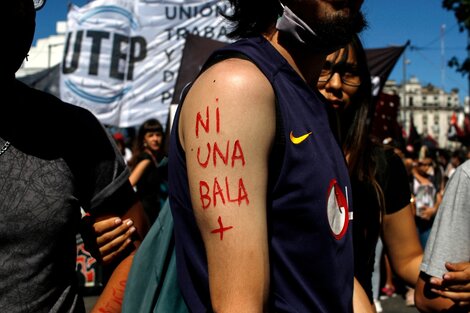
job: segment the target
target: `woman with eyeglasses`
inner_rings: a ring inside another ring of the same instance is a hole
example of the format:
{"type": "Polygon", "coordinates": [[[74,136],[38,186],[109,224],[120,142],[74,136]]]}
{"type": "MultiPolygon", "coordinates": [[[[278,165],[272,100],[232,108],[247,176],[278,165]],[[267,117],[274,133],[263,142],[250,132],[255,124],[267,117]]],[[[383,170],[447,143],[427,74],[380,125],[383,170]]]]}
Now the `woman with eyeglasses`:
{"type": "Polygon", "coordinates": [[[392,148],[381,145],[373,141],[370,136],[370,120],[373,112],[371,90],[371,82],[365,52],[357,36],[348,46],[333,53],[328,56],[317,84],[319,90],[336,111],[336,119],[332,119],[332,126],[338,129],[338,140],[341,145],[348,164],[351,179],[354,211],[353,234],[355,265],[355,276],[366,292],[372,305],[373,301],[372,288],[372,277],[376,244],[381,235],[393,269],[398,276],[411,286],[417,281],[422,254],[422,249],[419,242],[410,202],[411,195],[406,170],[400,157],[394,153],[392,148]]]}

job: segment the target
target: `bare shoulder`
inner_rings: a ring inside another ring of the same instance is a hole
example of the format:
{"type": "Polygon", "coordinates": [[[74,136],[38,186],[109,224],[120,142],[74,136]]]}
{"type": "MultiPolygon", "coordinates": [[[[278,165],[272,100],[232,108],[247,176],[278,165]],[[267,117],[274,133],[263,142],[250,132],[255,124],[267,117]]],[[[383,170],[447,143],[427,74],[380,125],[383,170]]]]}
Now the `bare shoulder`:
{"type": "Polygon", "coordinates": [[[270,83],[263,73],[259,69],[256,65],[249,61],[235,58],[225,60],[214,65],[207,70],[198,78],[189,94],[188,95],[191,100],[191,96],[202,97],[205,95],[223,97],[228,100],[236,100],[240,105],[247,104],[252,104],[255,102],[260,102],[259,105],[267,104],[265,102],[274,101],[274,93],[270,83]]]}
{"type": "Polygon", "coordinates": [[[211,67],[201,75],[200,83],[205,83],[208,78],[209,82],[216,83],[218,79],[221,82],[229,84],[236,88],[248,88],[264,92],[269,91],[266,89],[272,89],[268,80],[258,67],[253,63],[244,59],[234,58],[230,58],[216,64],[211,67]]]}
{"type": "Polygon", "coordinates": [[[275,110],[275,98],[273,89],[269,81],[256,65],[247,60],[232,58],[220,62],[214,65],[201,74],[192,86],[185,99],[181,115],[181,127],[190,124],[195,125],[195,119],[199,115],[219,114],[227,130],[236,130],[239,134],[245,131],[252,133],[259,127],[264,126],[269,138],[270,129],[268,125],[272,125],[272,134],[274,134],[275,110]]]}

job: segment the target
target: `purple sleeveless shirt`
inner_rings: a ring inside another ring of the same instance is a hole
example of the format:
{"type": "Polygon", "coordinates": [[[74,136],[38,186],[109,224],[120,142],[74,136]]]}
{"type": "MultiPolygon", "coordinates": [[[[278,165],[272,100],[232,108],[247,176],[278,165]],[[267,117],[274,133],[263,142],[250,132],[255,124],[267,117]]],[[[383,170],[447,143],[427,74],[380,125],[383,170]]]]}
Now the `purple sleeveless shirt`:
{"type": "MultiPolygon", "coordinates": [[[[351,218],[352,220],[352,207],[350,183],[345,160],[330,128],[327,111],[328,105],[322,97],[308,86],[271,44],[262,37],[241,40],[216,51],[210,58],[232,53],[240,53],[248,57],[261,70],[271,83],[277,98],[277,108],[282,124],[283,151],[282,160],[276,174],[271,177],[267,207],[270,262],[270,272],[269,312],[316,312],[335,313],[352,312],[353,277],[354,273],[351,218]]],[[[169,194],[174,223],[178,275],[179,283],[184,298],[191,312],[211,312],[207,264],[203,242],[195,220],[190,199],[184,152],[179,142],[178,130],[179,108],[172,128],[169,163],[169,194]]]]}

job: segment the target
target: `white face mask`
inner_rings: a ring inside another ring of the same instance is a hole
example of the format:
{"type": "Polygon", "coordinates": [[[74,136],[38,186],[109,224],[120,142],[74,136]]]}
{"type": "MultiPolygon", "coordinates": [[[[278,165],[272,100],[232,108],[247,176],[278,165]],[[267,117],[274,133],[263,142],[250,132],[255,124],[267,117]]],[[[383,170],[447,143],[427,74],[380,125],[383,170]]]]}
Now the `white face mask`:
{"type": "Polygon", "coordinates": [[[328,54],[341,48],[343,46],[341,45],[333,47],[325,47],[324,41],[299,17],[286,6],[279,2],[283,8],[283,13],[281,17],[277,20],[276,27],[278,30],[286,34],[298,44],[303,47],[305,47],[309,50],[315,52],[322,52],[328,54]]]}
{"type": "Polygon", "coordinates": [[[434,173],[434,169],[431,165],[426,171],[426,174],[430,176],[434,176],[435,172],[434,173]]]}

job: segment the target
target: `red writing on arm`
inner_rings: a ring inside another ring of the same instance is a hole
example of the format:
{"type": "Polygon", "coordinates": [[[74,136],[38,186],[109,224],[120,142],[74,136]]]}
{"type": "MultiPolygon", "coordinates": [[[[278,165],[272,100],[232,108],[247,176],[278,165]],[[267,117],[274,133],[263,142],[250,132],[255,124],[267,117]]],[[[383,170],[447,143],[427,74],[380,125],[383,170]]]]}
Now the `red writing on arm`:
{"type": "Polygon", "coordinates": [[[232,167],[234,167],[235,163],[236,160],[240,160],[242,162],[242,166],[245,166],[245,160],[242,148],[241,147],[239,140],[236,140],[234,144],[234,146],[232,156],[232,167]]]}
{"type": "MultiPolygon", "coordinates": [[[[218,106],[216,109],[216,132],[219,133],[220,131],[220,117],[219,108],[218,106]]],[[[219,105],[219,98],[217,98],[215,99],[217,106],[219,105]]]]}
{"type": "Polygon", "coordinates": [[[233,228],[233,226],[230,226],[224,227],[221,216],[219,216],[218,219],[219,228],[217,229],[212,230],[211,233],[215,234],[219,233],[220,235],[220,240],[224,240],[223,239],[224,232],[229,230],[233,228]]]}
{"type": "MultiPolygon", "coordinates": [[[[201,126],[207,134],[208,133],[210,132],[210,110],[209,106],[206,106],[205,115],[205,122],[203,119],[201,112],[198,112],[196,116],[196,127],[195,131],[196,133],[196,137],[199,138],[199,127],[201,126]]],[[[215,110],[216,128],[216,133],[220,133],[220,111],[218,107],[217,106],[215,110]]],[[[218,105],[218,97],[216,101],[218,105]]]]}
{"type": "Polygon", "coordinates": [[[227,141],[226,145],[225,154],[225,156],[221,151],[216,141],[214,144],[213,161],[214,167],[218,166],[217,165],[217,155],[221,158],[224,165],[227,165],[228,163],[228,159],[229,147],[230,141],[227,141]]]}
{"type": "Polygon", "coordinates": [[[119,281],[120,288],[117,288],[113,287],[112,290],[112,297],[104,304],[98,308],[97,307],[98,312],[105,313],[121,312],[122,303],[123,301],[126,282],[126,280],[121,280],[123,281],[119,281]]]}
{"type": "Polygon", "coordinates": [[[211,198],[209,195],[210,189],[208,183],[204,181],[200,181],[199,184],[199,188],[201,204],[203,209],[207,209],[211,203],[211,198]]]}
{"type": "Polygon", "coordinates": [[[212,146],[209,142],[206,145],[206,149],[205,160],[201,160],[201,152],[205,149],[200,146],[197,149],[197,160],[199,165],[204,168],[208,168],[209,160],[212,154],[213,167],[217,167],[217,159],[220,159],[226,167],[229,163],[229,159],[231,162],[231,168],[235,167],[237,161],[241,162],[241,166],[245,167],[245,160],[243,150],[239,140],[235,141],[232,147],[230,145],[230,140],[228,140],[225,145],[225,151],[221,150],[220,145],[215,141],[212,146]],[[228,153],[231,151],[231,154],[228,153]]]}
{"type": "Polygon", "coordinates": [[[220,131],[220,114],[218,106],[216,109],[216,133],[219,133],[220,131]]]}
{"type": "MultiPolygon", "coordinates": [[[[247,206],[250,203],[248,193],[244,183],[243,178],[230,175],[223,178],[225,184],[221,184],[222,180],[215,176],[212,182],[204,180],[199,180],[199,187],[200,205],[204,211],[210,207],[224,206],[228,203],[237,203],[240,207],[244,202],[247,206]]],[[[219,141],[217,136],[208,136],[216,141],[204,143],[197,147],[197,161],[200,167],[207,170],[210,166],[211,159],[213,168],[221,167],[245,167],[246,162],[242,146],[239,139],[234,140],[230,138],[225,138],[219,141]]],[[[216,104],[215,108],[207,106],[201,111],[196,114],[195,134],[197,138],[204,133],[207,134],[220,134],[221,130],[221,120],[219,104],[219,98],[215,99],[216,104]]],[[[218,234],[223,241],[224,233],[234,227],[232,226],[223,226],[222,217],[219,215],[218,220],[219,228],[212,230],[211,234],[218,234]]]]}
{"type": "Polygon", "coordinates": [[[218,181],[217,177],[215,177],[211,188],[209,184],[205,181],[199,181],[199,188],[201,204],[203,209],[207,209],[212,203],[215,208],[217,204],[217,197],[225,206],[226,201],[236,203],[240,206],[243,201],[248,205],[249,201],[248,193],[246,189],[242,178],[238,178],[238,187],[234,192],[233,185],[231,190],[228,177],[224,177],[225,183],[225,189],[222,188],[218,181]]]}
{"type": "Polygon", "coordinates": [[[225,205],[225,200],[223,192],[223,190],[220,186],[218,182],[217,178],[214,178],[213,193],[213,204],[215,208],[217,205],[217,196],[219,196],[220,197],[223,204],[225,205]]]}
{"type": "Polygon", "coordinates": [[[198,147],[197,152],[197,160],[200,166],[204,168],[206,168],[208,165],[209,160],[211,152],[211,147],[209,143],[207,143],[207,149],[208,151],[206,160],[203,162],[201,162],[200,157],[201,147],[198,147]]]}
{"type": "MultiPolygon", "coordinates": [[[[229,199],[229,201],[234,201],[238,202],[239,207],[241,203],[244,199],[245,200],[247,205],[249,204],[248,194],[244,185],[243,180],[242,178],[239,179],[238,190],[238,197],[234,200],[229,199]]],[[[228,187],[228,182],[226,178],[226,184],[228,187]]]]}
{"type": "Polygon", "coordinates": [[[196,128],[195,130],[197,139],[199,136],[199,126],[200,124],[207,134],[209,131],[209,108],[207,105],[206,109],[205,124],[204,122],[200,112],[197,113],[196,118],[196,128]]]}

